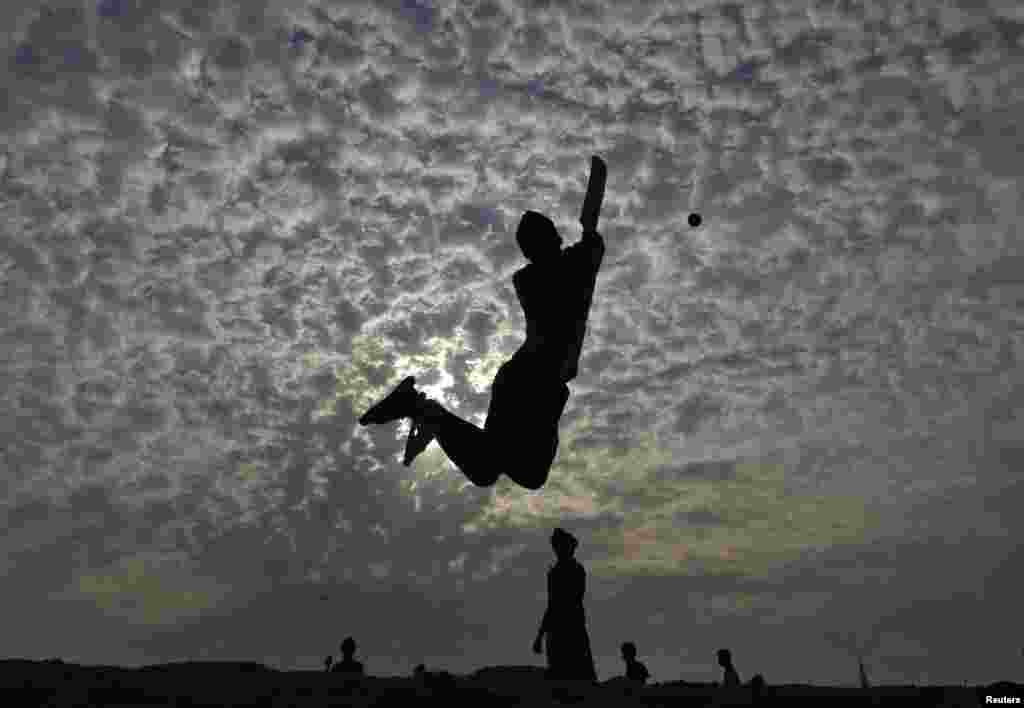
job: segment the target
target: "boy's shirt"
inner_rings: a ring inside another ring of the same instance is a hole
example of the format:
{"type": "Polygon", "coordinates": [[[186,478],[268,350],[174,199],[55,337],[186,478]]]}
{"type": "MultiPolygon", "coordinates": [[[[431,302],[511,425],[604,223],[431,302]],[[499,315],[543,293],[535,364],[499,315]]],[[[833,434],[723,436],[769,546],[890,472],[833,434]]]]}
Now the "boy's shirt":
{"type": "Polygon", "coordinates": [[[563,250],[557,261],[546,264],[529,264],[514,274],[513,283],[527,321],[526,341],[521,349],[529,352],[539,352],[560,361],[559,373],[561,382],[566,382],[576,377],[597,275],[605,250],[603,238],[595,232],[584,234],[582,240],[563,250]]]}

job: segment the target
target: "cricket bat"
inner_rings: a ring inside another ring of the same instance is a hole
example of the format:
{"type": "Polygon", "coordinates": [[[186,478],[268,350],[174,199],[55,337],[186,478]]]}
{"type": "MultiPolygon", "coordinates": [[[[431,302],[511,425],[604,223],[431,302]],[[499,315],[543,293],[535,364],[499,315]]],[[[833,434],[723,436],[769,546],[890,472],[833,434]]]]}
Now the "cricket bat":
{"type": "Polygon", "coordinates": [[[599,156],[592,156],[587,190],[580,216],[580,222],[584,233],[596,231],[600,212],[604,197],[607,172],[605,163],[599,156]]]}

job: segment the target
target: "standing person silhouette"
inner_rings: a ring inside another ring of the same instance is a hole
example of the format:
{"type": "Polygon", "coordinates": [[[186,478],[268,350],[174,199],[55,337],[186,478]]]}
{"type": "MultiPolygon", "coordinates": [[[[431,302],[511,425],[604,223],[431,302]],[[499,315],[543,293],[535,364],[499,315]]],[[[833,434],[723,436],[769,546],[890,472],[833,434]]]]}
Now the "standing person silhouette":
{"type": "MultiPolygon", "coordinates": [[[[450,460],[478,487],[492,486],[503,473],[526,489],[537,490],[545,484],[559,444],[558,423],[571,392],[565,384],[575,378],[597,275],[605,250],[603,237],[594,229],[585,229],[580,241],[562,251],[562,239],[550,218],[529,210],[523,214],[516,232],[516,241],[529,264],[514,273],[513,284],[527,321],[525,343],[500,367],[491,386],[491,399],[483,429],[456,416],[415,388],[415,377],[409,376],[358,420],[361,425],[386,423],[407,417],[413,419],[403,462],[407,466],[435,437],[450,460]]],[[[596,216],[587,223],[596,225],[596,216]]]]}
{"type": "Polygon", "coordinates": [[[585,592],[586,574],[582,565],[573,557],[578,541],[573,535],[557,527],[551,535],[551,545],[558,559],[548,572],[548,603],[532,648],[535,653],[540,653],[542,640],[546,639],[546,649],[548,665],[547,678],[558,680],[597,680],[595,667],[586,626],[586,617],[583,602],[585,592]]]}

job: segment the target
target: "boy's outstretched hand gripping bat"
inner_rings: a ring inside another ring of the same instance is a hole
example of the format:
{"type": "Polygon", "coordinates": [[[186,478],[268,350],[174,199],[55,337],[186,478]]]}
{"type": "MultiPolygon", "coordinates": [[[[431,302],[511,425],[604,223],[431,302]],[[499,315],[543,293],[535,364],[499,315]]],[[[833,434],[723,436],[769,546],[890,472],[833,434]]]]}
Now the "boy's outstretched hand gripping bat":
{"type": "Polygon", "coordinates": [[[600,212],[604,196],[607,172],[605,162],[596,155],[591,158],[591,165],[586,195],[581,212],[580,220],[584,233],[596,231],[600,212]]]}

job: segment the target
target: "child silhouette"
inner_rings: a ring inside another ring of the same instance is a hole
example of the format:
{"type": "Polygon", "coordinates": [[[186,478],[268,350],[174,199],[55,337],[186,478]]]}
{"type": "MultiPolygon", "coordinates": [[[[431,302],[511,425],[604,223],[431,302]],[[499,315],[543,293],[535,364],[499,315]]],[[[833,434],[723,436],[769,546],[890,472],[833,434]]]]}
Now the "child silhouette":
{"type": "Polygon", "coordinates": [[[643,663],[636,659],[637,651],[636,645],[632,642],[624,642],[621,646],[621,651],[622,657],[626,665],[626,677],[628,680],[642,684],[646,682],[650,675],[646,667],[643,663]]]}
{"type": "Polygon", "coordinates": [[[723,677],[722,686],[730,688],[740,686],[741,684],[738,674],[732,663],[731,651],[728,649],[720,649],[717,653],[718,664],[723,668],[723,677]]]}
{"type": "Polygon", "coordinates": [[[331,670],[334,673],[339,673],[360,676],[364,676],[364,668],[362,663],[354,659],[354,655],[356,648],[356,643],[352,637],[348,637],[341,643],[340,648],[343,655],[342,659],[334,664],[331,670]]]}

